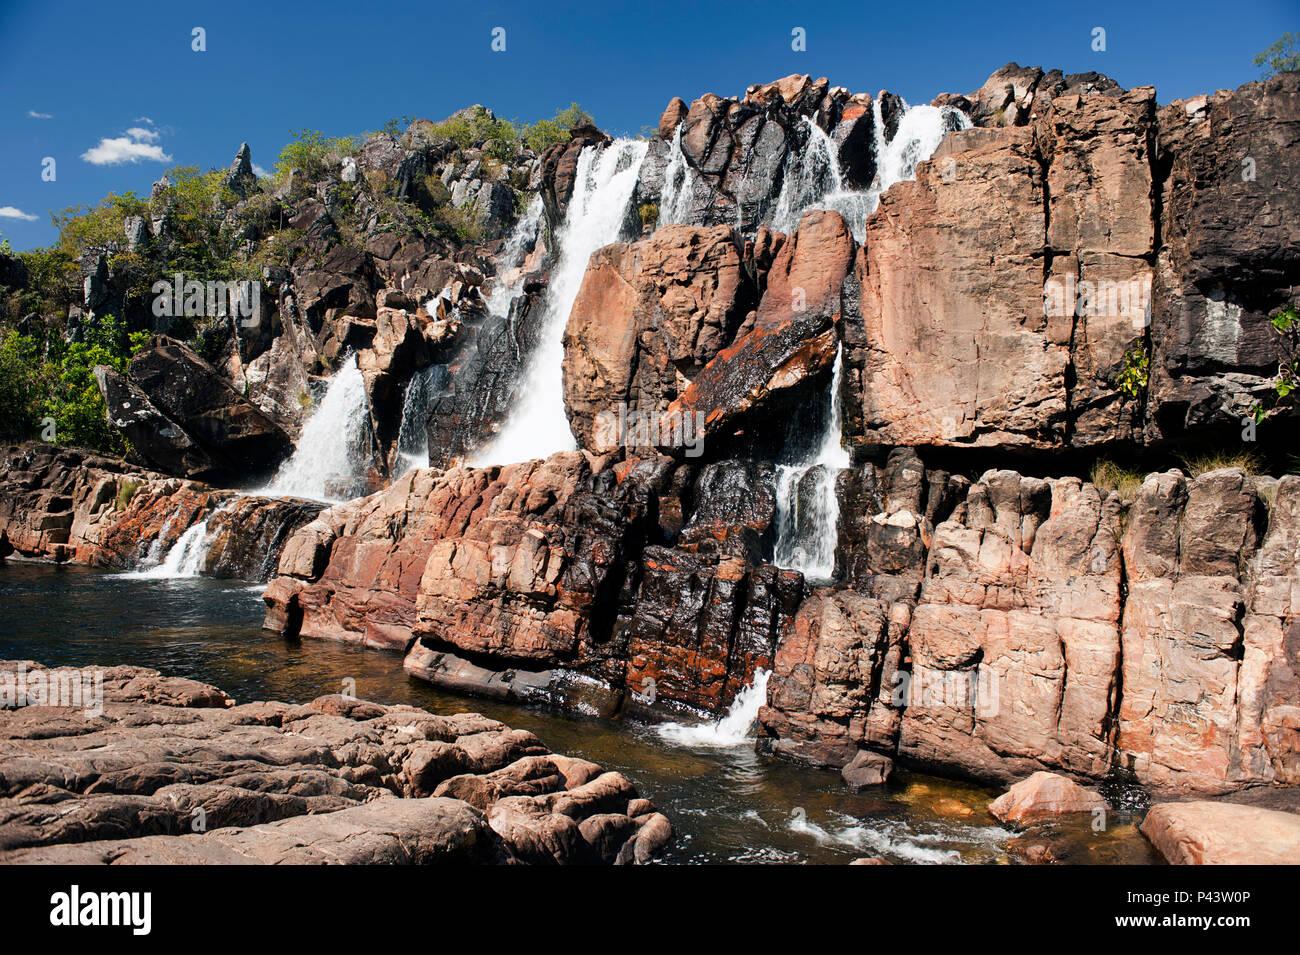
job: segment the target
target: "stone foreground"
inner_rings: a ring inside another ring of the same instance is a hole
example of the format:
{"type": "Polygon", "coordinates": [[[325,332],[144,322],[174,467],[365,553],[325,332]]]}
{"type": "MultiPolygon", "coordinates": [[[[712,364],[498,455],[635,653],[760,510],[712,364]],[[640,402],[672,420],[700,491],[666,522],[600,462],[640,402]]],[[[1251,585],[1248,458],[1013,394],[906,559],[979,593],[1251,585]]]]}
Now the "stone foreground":
{"type": "Polygon", "coordinates": [[[1261,864],[1300,864],[1300,815],[1263,808],[1215,802],[1166,803],[1154,807],[1143,822],[1142,831],[1171,864],[1230,865],[1261,864]]]}
{"type": "MultiPolygon", "coordinates": [[[[103,667],[103,714],[70,707],[27,705],[0,711],[0,864],[426,864],[435,863],[618,864],[647,862],[672,836],[671,824],[623,776],[586,761],[551,753],[535,736],[473,713],[439,716],[411,706],[386,706],[335,695],[323,696],[305,705],[261,701],[238,705],[215,687],[133,666],[103,667]]],[[[84,672],[21,661],[28,673],[63,679],[84,672]]],[[[0,661],[0,673],[17,674],[20,661],[0,661]]]]}

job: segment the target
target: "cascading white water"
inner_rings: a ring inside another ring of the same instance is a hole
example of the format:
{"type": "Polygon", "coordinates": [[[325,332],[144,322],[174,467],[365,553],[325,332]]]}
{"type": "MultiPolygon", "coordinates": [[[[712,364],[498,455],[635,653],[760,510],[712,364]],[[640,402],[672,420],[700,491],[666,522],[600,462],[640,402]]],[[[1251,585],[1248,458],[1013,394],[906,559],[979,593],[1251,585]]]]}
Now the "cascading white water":
{"type": "Polygon", "coordinates": [[[559,258],[546,292],[539,343],[527,362],[511,413],[497,436],[471,456],[472,465],[504,464],[542,457],[576,447],[564,410],[562,371],[564,329],[593,251],[618,240],[628,217],[629,205],[649,142],[641,140],[620,139],[604,146],[588,146],[582,150],[577,165],[574,190],[558,240],[559,258]]]}
{"type": "Polygon", "coordinates": [[[208,524],[206,519],[189,527],[176,541],[168,551],[161,563],[121,574],[123,578],[138,579],[170,579],[199,576],[203,568],[211,543],[207,538],[208,524]]]}
{"type": "Polygon", "coordinates": [[[528,254],[538,237],[543,208],[543,204],[539,195],[533,198],[511,232],[498,257],[496,268],[497,279],[487,299],[487,308],[490,314],[502,318],[508,316],[512,300],[521,293],[525,276],[520,270],[528,254]]]}
{"type": "Polygon", "coordinates": [[[658,216],[656,226],[684,223],[693,205],[696,174],[686,159],[681,143],[684,124],[679,124],[673,138],[660,196],[658,216]]]}
{"type": "Polygon", "coordinates": [[[838,157],[838,147],[825,131],[810,119],[804,118],[807,140],[802,152],[792,154],[787,161],[772,225],[775,230],[790,233],[796,229],[803,214],[810,209],[828,209],[840,212],[858,242],[864,238],[866,220],[878,206],[880,195],[895,183],[914,178],[918,164],[929,158],[950,130],[970,128],[970,121],[961,111],[951,107],[906,106],[894,136],[886,141],[880,102],[879,98],[873,102],[874,146],[876,177],[866,190],[846,189],[838,157]]]}
{"type": "Polygon", "coordinates": [[[777,540],[775,548],[775,562],[778,566],[802,571],[809,580],[816,583],[827,583],[834,577],[839,510],[835,487],[837,477],[850,463],[850,455],[842,446],[842,415],[840,395],[842,368],[842,348],[837,351],[831,382],[830,410],[824,430],[816,447],[800,462],[777,466],[777,540]]]}
{"type": "Polygon", "coordinates": [[[428,468],[430,463],[427,427],[430,415],[431,402],[440,389],[437,387],[446,374],[443,366],[433,365],[416,372],[407,385],[397,443],[397,447],[401,468],[395,477],[414,468],[428,468]]]}
{"type": "Polygon", "coordinates": [[[255,493],[267,496],[297,497],[330,503],[337,503],[362,495],[365,489],[365,473],[369,453],[369,411],[364,380],[355,356],[349,356],[331,378],[319,406],[303,426],[294,453],[281,466],[269,485],[255,493]]]}
{"type": "Polygon", "coordinates": [[[691,747],[726,748],[744,745],[752,741],[751,731],[757,722],[759,709],[766,704],[768,682],[771,672],[760,668],[755,670],[753,682],[747,685],[737,694],[723,718],[713,723],[694,725],[675,723],[665,723],[656,727],[657,733],[664,739],[679,745],[691,747]]]}

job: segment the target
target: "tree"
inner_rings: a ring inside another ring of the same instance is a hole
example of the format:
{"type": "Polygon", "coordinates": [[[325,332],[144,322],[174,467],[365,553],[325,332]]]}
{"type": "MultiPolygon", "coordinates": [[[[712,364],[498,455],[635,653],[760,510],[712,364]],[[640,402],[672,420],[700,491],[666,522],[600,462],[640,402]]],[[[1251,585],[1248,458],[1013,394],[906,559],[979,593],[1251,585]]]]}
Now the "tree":
{"type": "Polygon", "coordinates": [[[1263,78],[1268,78],[1279,72],[1290,71],[1300,71],[1300,33],[1286,32],[1273,44],[1254,58],[1255,65],[1263,68],[1263,78]]]}

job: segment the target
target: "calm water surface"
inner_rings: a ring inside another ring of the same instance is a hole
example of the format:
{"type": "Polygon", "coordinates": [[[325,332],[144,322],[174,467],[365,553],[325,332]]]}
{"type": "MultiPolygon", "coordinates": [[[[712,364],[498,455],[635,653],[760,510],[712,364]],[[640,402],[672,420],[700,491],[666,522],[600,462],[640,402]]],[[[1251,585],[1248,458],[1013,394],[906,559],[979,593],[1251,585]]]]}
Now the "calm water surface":
{"type": "MultiPolygon", "coordinates": [[[[413,704],[441,714],[473,710],[534,733],[554,751],[585,758],[626,775],[673,821],[678,835],[662,860],[673,863],[843,863],[861,856],[881,856],[894,863],[1006,863],[1014,834],[1000,827],[985,809],[996,791],[916,774],[898,773],[876,792],[847,793],[836,773],[805,769],[755,754],[750,748],[687,749],[665,742],[651,727],[629,721],[589,719],[542,709],[453,696],[404,675],[399,655],[324,641],[287,641],[261,630],[263,586],[201,578],[141,580],[83,568],[0,562],[0,658],[30,658],[49,665],[134,664],[216,685],[241,702],[263,699],[305,703],[319,695],[342,691],[345,678],[355,680],[357,696],[379,702],[413,704]]],[[[1061,861],[1088,863],[1150,863],[1156,858],[1129,818],[1119,814],[1105,834],[1094,834],[1085,823],[1044,831],[1061,861]]]]}

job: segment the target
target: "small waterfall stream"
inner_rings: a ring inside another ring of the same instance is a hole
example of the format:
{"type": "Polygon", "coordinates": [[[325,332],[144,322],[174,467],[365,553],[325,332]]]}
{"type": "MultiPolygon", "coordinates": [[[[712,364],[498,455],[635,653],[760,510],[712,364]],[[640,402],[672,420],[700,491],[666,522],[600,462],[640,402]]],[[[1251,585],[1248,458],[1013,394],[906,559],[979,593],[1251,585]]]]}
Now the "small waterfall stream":
{"type": "Polygon", "coordinates": [[[255,493],[273,497],[296,497],[328,503],[338,503],[364,494],[371,442],[368,404],[364,380],[355,356],[349,356],[331,377],[319,406],[303,426],[294,453],[283,463],[270,483],[255,493]]]}
{"type": "Polygon", "coordinates": [[[802,571],[812,583],[828,583],[834,576],[839,513],[835,487],[838,474],[850,465],[850,454],[843,448],[841,398],[842,348],[837,351],[831,383],[830,407],[825,429],[814,447],[800,462],[777,466],[777,538],[774,561],[778,566],[802,571]]]}
{"type": "Polygon", "coordinates": [[[528,255],[534,247],[539,235],[543,206],[540,195],[535,195],[509,236],[498,257],[496,268],[497,279],[487,299],[487,309],[491,315],[502,318],[508,316],[512,302],[522,292],[525,276],[522,267],[528,255]]]}
{"type": "Polygon", "coordinates": [[[407,385],[397,443],[400,469],[394,469],[394,478],[414,468],[426,468],[430,466],[429,444],[427,428],[433,399],[442,392],[447,375],[446,367],[442,365],[431,365],[415,373],[407,385]]]}
{"type": "Polygon", "coordinates": [[[687,747],[718,748],[734,747],[752,744],[753,738],[752,731],[758,719],[758,711],[767,701],[767,688],[770,672],[761,668],[755,670],[753,682],[745,686],[734,698],[726,714],[719,721],[695,725],[676,723],[666,723],[654,727],[659,736],[666,741],[687,747]]]}
{"type": "Polygon", "coordinates": [[[582,151],[577,166],[574,191],[568,205],[564,225],[558,238],[560,255],[546,292],[539,345],[529,358],[514,399],[514,408],[497,436],[475,452],[470,463],[477,465],[502,464],[538,458],[576,447],[564,409],[562,371],[564,330],[592,252],[619,239],[628,219],[629,205],[649,142],[621,138],[603,147],[589,146],[582,151]]]}
{"type": "Polygon", "coordinates": [[[828,209],[840,212],[858,242],[864,238],[866,220],[878,207],[880,195],[897,182],[914,178],[917,166],[932,155],[949,131],[970,128],[970,120],[959,110],[951,107],[907,106],[893,137],[886,141],[880,99],[875,99],[873,107],[876,177],[869,188],[862,190],[846,189],[838,158],[838,147],[826,132],[809,118],[803,120],[807,133],[807,140],[802,152],[792,154],[787,161],[772,225],[775,230],[790,233],[796,229],[802,214],[810,209],[828,209]]]}
{"type": "Polygon", "coordinates": [[[655,226],[685,223],[694,201],[696,173],[687,161],[681,145],[684,124],[678,124],[670,148],[669,159],[660,196],[658,217],[655,226]]]}

